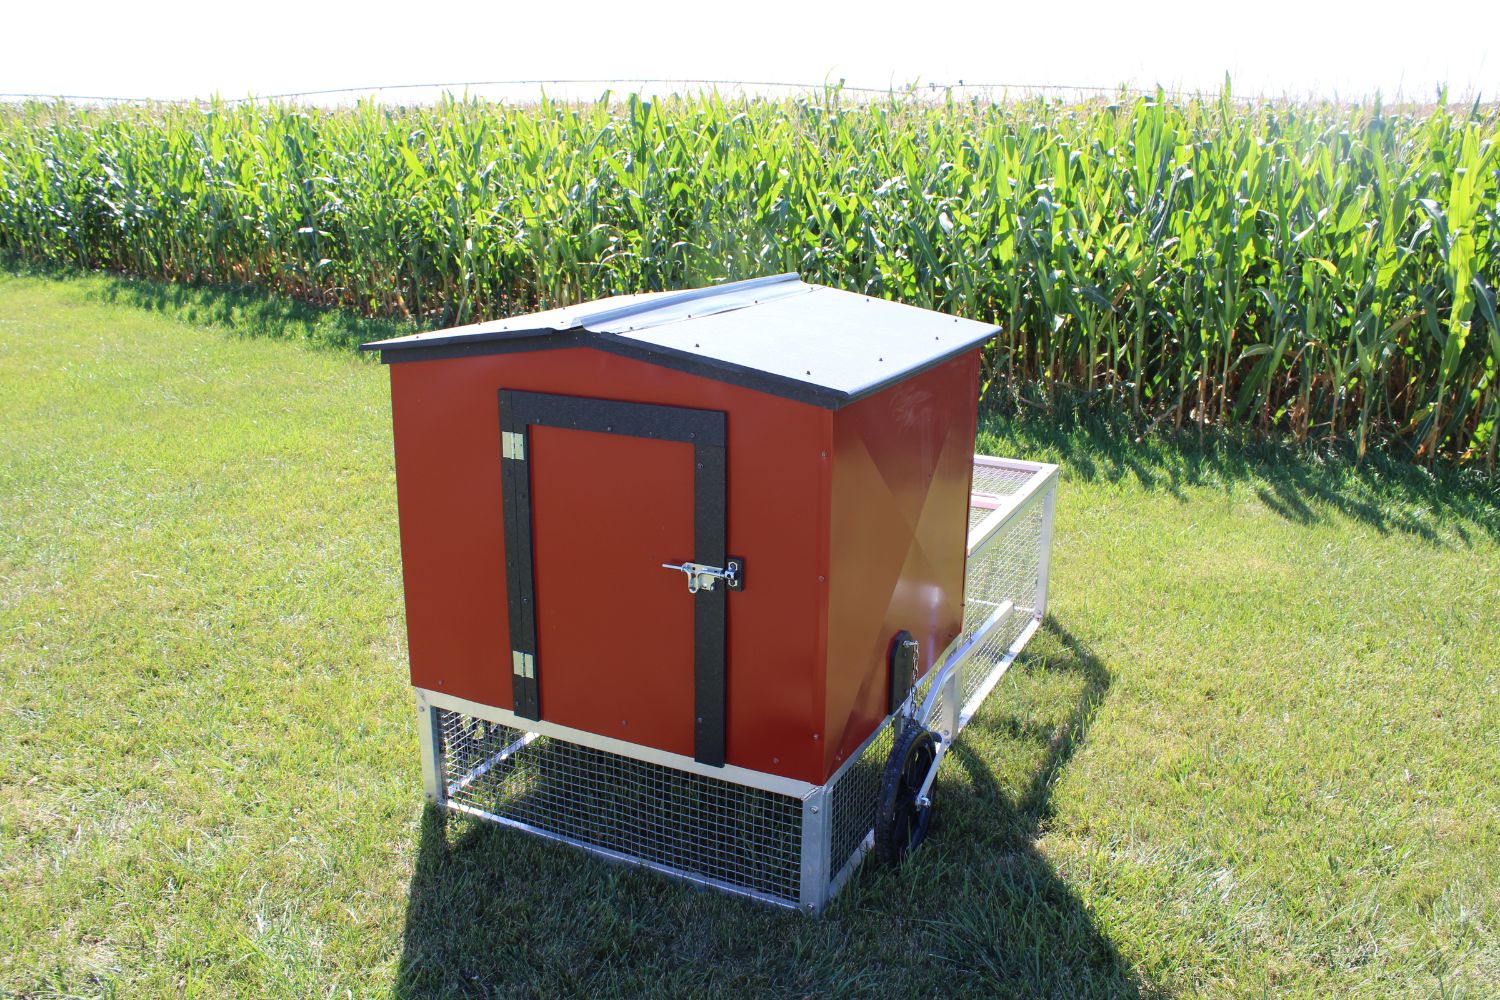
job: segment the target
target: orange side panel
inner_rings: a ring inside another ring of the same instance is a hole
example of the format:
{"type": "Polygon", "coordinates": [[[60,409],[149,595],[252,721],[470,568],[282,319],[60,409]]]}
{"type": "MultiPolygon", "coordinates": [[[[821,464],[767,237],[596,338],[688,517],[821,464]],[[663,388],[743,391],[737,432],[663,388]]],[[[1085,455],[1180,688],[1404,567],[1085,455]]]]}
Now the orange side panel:
{"type": "Polygon", "coordinates": [[[684,575],[661,569],[661,562],[691,560],[694,546],[694,453],[691,444],[547,427],[532,428],[528,458],[531,463],[540,716],[547,721],[691,756],[694,752],[694,597],[687,590],[684,575]]]}
{"type": "MultiPolygon", "coordinates": [[[[399,363],[390,365],[409,645],[413,684],[504,709],[512,707],[502,523],[498,389],[507,388],[725,411],[727,415],[728,553],[746,558],[746,589],[727,596],[727,762],[810,781],[826,778],[824,679],[832,412],[583,347],[557,350],[399,363]]],[[[633,588],[586,584],[576,593],[579,627],[607,632],[610,616],[631,614],[633,588]],[[625,609],[589,612],[607,602],[624,603],[625,609]]],[[[616,489],[635,487],[666,468],[635,469],[625,456],[597,480],[594,500],[601,511],[617,502],[616,489]]],[[[558,533],[548,557],[586,566],[598,538],[558,533]]],[[[651,671],[650,653],[620,649],[618,671],[651,671]]],[[[691,491],[663,480],[654,496],[663,504],[691,503],[691,491]]],[[[545,651],[539,648],[542,713],[549,713],[545,651]]],[[[661,586],[685,587],[682,577],[661,569],[661,586]]],[[[656,733],[667,749],[685,752],[668,731],[656,733]]],[[[663,719],[679,717],[676,703],[657,704],[663,719]]],[[[538,597],[538,628],[546,629],[546,608],[538,597]]],[[[636,726],[643,708],[619,717],[636,726]]],[[[691,705],[691,685],[681,693],[691,705]]]]}
{"type": "Polygon", "coordinates": [[[977,416],[979,351],[946,362],[834,413],[834,455],[830,533],[830,590],[826,721],[828,744],[825,768],[830,774],[868,737],[889,713],[888,651],[896,633],[905,628],[920,642],[923,675],[962,626],[967,517],[977,416]]]}

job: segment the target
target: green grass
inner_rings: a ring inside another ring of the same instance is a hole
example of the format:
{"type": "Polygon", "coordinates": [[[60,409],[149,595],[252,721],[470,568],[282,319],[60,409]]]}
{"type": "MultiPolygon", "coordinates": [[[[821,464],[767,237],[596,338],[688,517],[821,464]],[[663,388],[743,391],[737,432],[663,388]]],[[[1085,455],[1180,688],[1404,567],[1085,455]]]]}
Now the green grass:
{"type": "Polygon", "coordinates": [[[823,920],[768,911],[501,831],[424,814],[405,661],[385,372],[353,354],[251,335],[289,326],[297,339],[339,342],[358,336],[357,324],[234,297],[88,279],[0,278],[0,996],[774,996],[1490,995],[1500,971],[1500,753],[1496,732],[1500,630],[1500,516],[1493,493],[1462,478],[1127,440],[1104,429],[986,421],[985,449],[1062,460],[1051,620],[966,734],[938,780],[939,828],[907,867],[863,872],[823,920]]]}

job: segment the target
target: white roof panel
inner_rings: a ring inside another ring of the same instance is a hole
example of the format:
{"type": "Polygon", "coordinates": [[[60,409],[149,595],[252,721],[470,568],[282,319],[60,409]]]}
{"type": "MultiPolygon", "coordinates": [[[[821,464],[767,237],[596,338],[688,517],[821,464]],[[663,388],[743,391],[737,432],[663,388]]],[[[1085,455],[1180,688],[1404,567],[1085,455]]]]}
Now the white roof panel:
{"type": "Polygon", "coordinates": [[[979,345],[998,332],[998,327],[898,303],[802,282],[789,274],[693,290],[618,296],[581,305],[367,344],[388,362],[555,347],[589,346],[835,408],[979,345]]]}

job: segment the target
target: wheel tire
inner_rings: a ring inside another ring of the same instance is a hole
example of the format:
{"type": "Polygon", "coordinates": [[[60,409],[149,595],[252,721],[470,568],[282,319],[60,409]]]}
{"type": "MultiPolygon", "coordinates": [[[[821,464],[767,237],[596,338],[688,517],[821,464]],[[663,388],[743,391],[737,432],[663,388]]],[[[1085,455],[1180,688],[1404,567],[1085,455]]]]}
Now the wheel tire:
{"type": "Polygon", "coordinates": [[[911,720],[906,720],[898,733],[882,774],[874,828],[874,853],[880,864],[893,865],[900,861],[926,837],[930,826],[933,806],[918,807],[916,796],[936,757],[936,743],[933,733],[911,720]]]}

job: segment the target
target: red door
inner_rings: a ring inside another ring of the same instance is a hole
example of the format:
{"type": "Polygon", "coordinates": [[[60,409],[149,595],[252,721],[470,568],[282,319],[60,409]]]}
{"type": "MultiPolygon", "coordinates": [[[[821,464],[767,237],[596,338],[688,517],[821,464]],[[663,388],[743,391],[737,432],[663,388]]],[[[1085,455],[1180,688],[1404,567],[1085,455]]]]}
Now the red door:
{"type": "Polygon", "coordinates": [[[500,397],[505,459],[504,492],[515,714],[693,757],[711,764],[723,764],[725,585],[691,592],[684,572],[663,568],[663,563],[725,566],[724,414],[720,412],[502,390],[500,397]]]}

